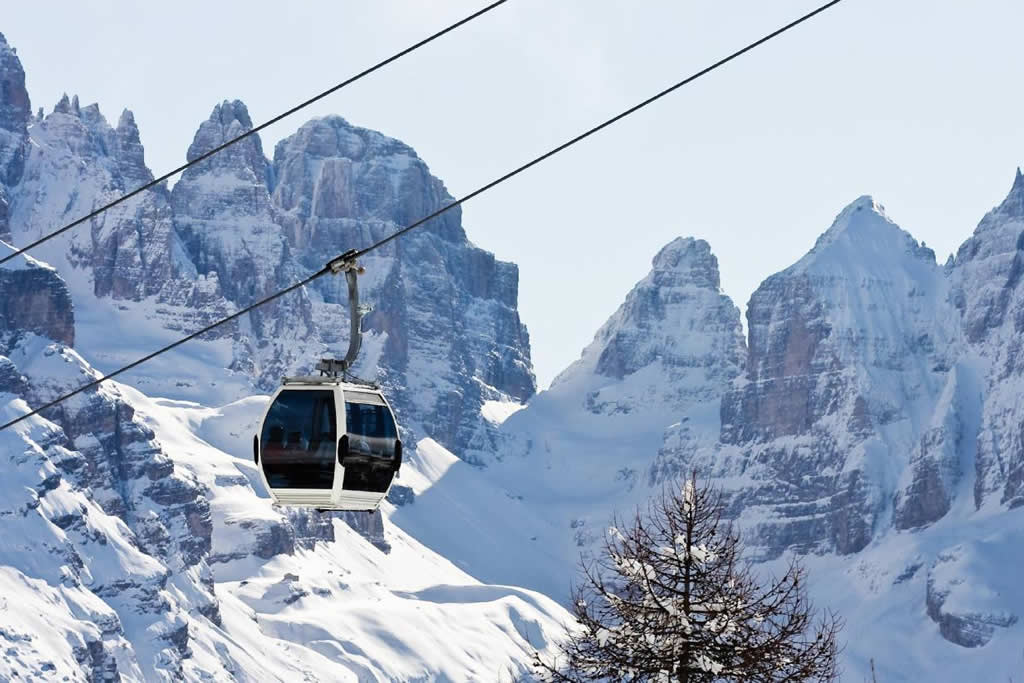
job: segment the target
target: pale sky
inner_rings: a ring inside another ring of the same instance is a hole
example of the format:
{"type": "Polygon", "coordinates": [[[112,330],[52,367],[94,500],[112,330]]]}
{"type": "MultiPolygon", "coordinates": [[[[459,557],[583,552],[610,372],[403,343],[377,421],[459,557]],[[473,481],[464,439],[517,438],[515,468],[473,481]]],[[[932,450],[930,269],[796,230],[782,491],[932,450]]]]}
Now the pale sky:
{"type": "MultiPolygon", "coordinates": [[[[832,10],[464,207],[464,224],[472,242],[520,265],[520,314],[530,330],[537,377],[542,388],[580,352],[638,279],[644,277],[657,250],[678,235],[708,239],[720,262],[723,290],[742,308],[761,280],[796,261],[846,204],[863,194],[873,194],[897,223],[936,250],[941,262],[967,238],[984,213],[1003,199],[1024,156],[1024,59],[1019,48],[1024,6],[1019,0],[846,0],[832,10]]],[[[821,4],[806,0],[618,0],[513,0],[486,16],[262,134],[265,152],[312,116],[334,113],[410,144],[457,197],[821,4]]],[[[349,0],[290,2],[67,0],[55,3],[8,3],[0,17],[0,30],[19,51],[34,107],[50,111],[63,92],[97,103],[113,123],[124,107],[135,111],[149,165],[157,175],[181,163],[197,126],[222,99],[242,99],[258,123],[484,5],[487,0],[349,0]]]]}

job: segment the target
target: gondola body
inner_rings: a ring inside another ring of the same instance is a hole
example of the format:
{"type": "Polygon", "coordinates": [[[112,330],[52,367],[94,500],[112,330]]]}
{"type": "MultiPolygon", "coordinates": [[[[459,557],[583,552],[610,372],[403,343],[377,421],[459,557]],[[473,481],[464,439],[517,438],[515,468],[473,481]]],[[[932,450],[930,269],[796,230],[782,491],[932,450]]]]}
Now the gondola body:
{"type": "Polygon", "coordinates": [[[325,510],[375,510],[386,495],[402,462],[402,446],[393,412],[383,394],[374,387],[352,384],[330,377],[287,378],[271,399],[253,443],[253,456],[268,491],[277,505],[315,508],[325,510]]]}

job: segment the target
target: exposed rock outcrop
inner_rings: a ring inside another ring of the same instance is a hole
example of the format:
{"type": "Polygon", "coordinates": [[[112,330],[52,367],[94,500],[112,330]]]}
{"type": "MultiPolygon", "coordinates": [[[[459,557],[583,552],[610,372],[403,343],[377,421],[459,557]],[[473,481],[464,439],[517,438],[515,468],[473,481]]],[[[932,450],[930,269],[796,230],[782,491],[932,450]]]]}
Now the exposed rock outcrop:
{"type": "Polygon", "coordinates": [[[786,550],[856,552],[870,541],[883,519],[889,518],[894,496],[898,526],[915,526],[935,521],[946,512],[958,473],[960,436],[955,415],[938,419],[926,435],[921,421],[930,421],[948,384],[947,410],[955,410],[956,381],[949,376],[959,347],[957,322],[948,315],[948,284],[932,252],[894,225],[870,197],[862,197],[843,210],[809,253],[795,265],[767,279],[752,296],[748,306],[749,350],[744,377],[738,378],[721,400],[719,443],[708,444],[701,425],[686,422],[668,431],[659,460],[686,462],[709,474],[750,482],[730,492],[733,515],[757,508],[765,518],[749,539],[770,557],[786,550]],[[882,473],[903,470],[913,458],[916,475],[903,484],[882,473]]]}
{"type": "Polygon", "coordinates": [[[31,117],[31,107],[29,97],[25,84],[25,73],[13,47],[9,46],[4,36],[0,33],[0,240],[10,240],[8,217],[10,199],[9,189],[20,181],[24,166],[28,143],[27,127],[31,117]]]}
{"type": "Polygon", "coordinates": [[[998,629],[1004,629],[1014,625],[1020,617],[1006,609],[999,596],[1015,592],[1017,588],[1015,577],[991,586],[984,577],[994,578],[1007,575],[997,565],[1003,561],[985,542],[971,541],[941,552],[929,570],[926,587],[926,603],[928,616],[939,625],[940,632],[945,639],[964,647],[980,647],[988,643],[998,629]]]}
{"type": "MultiPolygon", "coordinates": [[[[16,332],[31,332],[55,340],[69,346],[74,345],[74,313],[70,295],[64,282],[51,267],[23,254],[0,266],[0,291],[3,295],[0,299],[0,334],[16,332]]],[[[0,257],[8,255],[14,250],[7,244],[0,241],[0,257]]]]}

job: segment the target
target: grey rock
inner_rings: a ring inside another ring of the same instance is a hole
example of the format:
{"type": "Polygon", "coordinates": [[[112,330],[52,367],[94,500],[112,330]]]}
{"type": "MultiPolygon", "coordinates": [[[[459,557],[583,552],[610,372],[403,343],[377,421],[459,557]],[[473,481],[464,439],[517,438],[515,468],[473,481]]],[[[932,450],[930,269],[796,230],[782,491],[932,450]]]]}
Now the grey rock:
{"type": "MultiPolygon", "coordinates": [[[[70,346],[74,344],[74,313],[71,298],[64,282],[55,271],[32,259],[20,256],[0,268],[0,334],[20,331],[38,334],[70,346]]],[[[0,254],[7,255],[12,251],[8,244],[0,243],[0,254]]]]}
{"type": "Polygon", "coordinates": [[[10,240],[8,220],[9,196],[9,188],[18,183],[23,171],[28,145],[27,127],[31,117],[31,107],[28,93],[25,86],[25,73],[15,51],[0,33],[0,240],[10,240]]]}
{"type": "Polygon", "coordinates": [[[752,505],[771,510],[767,520],[756,524],[748,539],[754,553],[769,559],[789,550],[849,554],[863,549],[874,536],[890,502],[895,500],[897,527],[919,526],[935,521],[947,512],[958,475],[960,434],[956,419],[957,378],[952,368],[959,352],[958,319],[949,314],[946,276],[934,261],[934,253],[894,225],[870,197],[862,197],[844,209],[807,255],[795,265],[767,279],[752,296],[747,309],[749,345],[745,371],[722,396],[717,440],[700,433],[700,425],[684,420],[667,432],[656,464],[676,474],[695,467],[705,475],[745,479],[750,483],[727,491],[730,514],[737,518],[752,505]],[[906,460],[916,474],[898,487],[873,477],[890,460],[906,460]],[[925,435],[911,418],[937,411],[933,429],[925,435]],[[909,459],[903,444],[909,441],[919,446],[909,459]]]}
{"type": "Polygon", "coordinates": [[[386,497],[389,502],[397,507],[401,507],[415,503],[415,493],[412,488],[403,485],[393,484],[386,497]]]}
{"type": "Polygon", "coordinates": [[[1018,168],[1011,190],[1005,200],[982,219],[974,233],[959,249],[949,268],[954,285],[953,302],[962,311],[964,332],[971,345],[970,351],[987,369],[983,390],[984,400],[975,464],[976,473],[974,495],[978,508],[992,496],[1009,508],[1024,505],[1024,433],[1020,428],[1024,415],[1018,405],[1019,388],[1024,369],[1021,335],[1024,330],[1024,289],[1021,285],[1021,276],[1024,271],[1024,176],[1018,168]]]}

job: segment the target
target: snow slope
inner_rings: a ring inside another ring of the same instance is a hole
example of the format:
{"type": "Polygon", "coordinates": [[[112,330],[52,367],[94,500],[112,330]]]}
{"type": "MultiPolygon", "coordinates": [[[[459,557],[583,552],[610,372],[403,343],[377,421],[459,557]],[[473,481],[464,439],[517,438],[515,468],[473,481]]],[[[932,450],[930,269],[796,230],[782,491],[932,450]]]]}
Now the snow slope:
{"type": "MultiPolygon", "coordinates": [[[[103,391],[134,409],[134,419],[171,458],[175,476],[195,483],[210,507],[211,547],[202,556],[203,581],[216,604],[205,616],[195,612],[197,602],[173,576],[176,567],[138,542],[138,534],[66,473],[68,458],[75,457],[57,426],[38,417],[0,435],[6,465],[0,581],[6,588],[0,607],[0,635],[5,641],[0,677],[35,675],[82,680],[113,670],[126,680],[289,680],[497,681],[524,667],[535,648],[545,652],[569,615],[550,598],[518,587],[481,583],[395,526],[387,524],[378,545],[338,517],[326,516],[331,538],[278,553],[261,544],[260,531],[268,523],[283,528],[282,512],[272,507],[248,458],[249,431],[241,439],[224,431],[256,420],[266,396],[215,410],[184,402],[150,399],[134,388],[115,384],[103,391]],[[160,610],[139,609],[152,598],[132,597],[133,585],[158,591],[160,610]],[[158,644],[173,636],[178,653],[174,657],[158,644]],[[240,453],[238,458],[213,446],[198,433],[240,453]]],[[[420,448],[433,459],[410,461],[402,471],[419,486],[428,486],[454,458],[434,443],[420,448]]],[[[37,356],[53,359],[73,352],[45,344],[20,355],[27,367],[37,356]]],[[[452,526],[476,522],[470,510],[447,510],[452,526]]],[[[2,416],[7,419],[26,404],[8,394],[2,416]]]]}
{"type": "MultiPolygon", "coordinates": [[[[819,606],[834,608],[847,619],[844,681],[868,678],[872,658],[883,681],[1004,680],[1024,676],[1024,593],[1018,581],[1021,511],[1006,503],[975,506],[976,455],[991,364],[968,340],[957,311],[950,269],[936,265],[934,254],[893,223],[874,199],[862,197],[843,210],[804,258],[762,284],[748,307],[750,346],[730,341],[730,305],[712,298],[718,279],[708,277],[704,296],[673,297],[681,282],[658,263],[596,335],[595,340],[555,383],[501,423],[494,441],[498,455],[487,473],[551,524],[548,542],[566,558],[592,551],[614,514],[626,514],[693,466],[729,492],[731,511],[761,569],[769,572],[796,551],[810,567],[812,596],[819,606]],[[665,362],[687,349],[706,349],[705,361],[665,362]]],[[[463,557],[459,544],[448,543],[442,552],[463,557]]],[[[1016,226],[1016,212],[996,211],[1016,226]]],[[[520,549],[511,545],[501,555],[511,559],[520,549]]]]}

